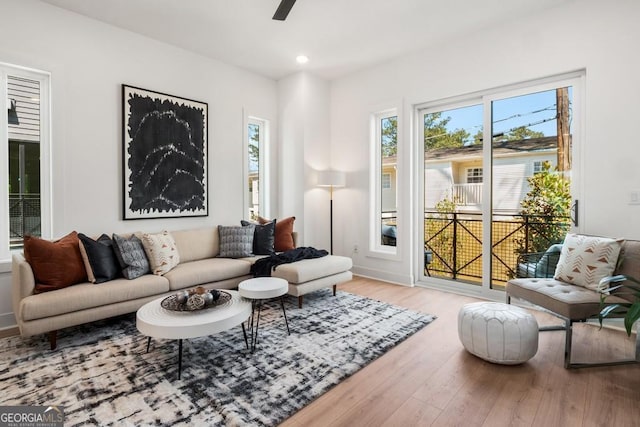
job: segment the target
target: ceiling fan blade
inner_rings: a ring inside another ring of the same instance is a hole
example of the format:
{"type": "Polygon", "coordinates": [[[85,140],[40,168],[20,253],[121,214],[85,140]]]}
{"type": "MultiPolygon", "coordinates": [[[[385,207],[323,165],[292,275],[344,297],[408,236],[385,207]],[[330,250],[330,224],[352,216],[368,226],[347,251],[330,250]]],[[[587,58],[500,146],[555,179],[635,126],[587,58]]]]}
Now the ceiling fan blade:
{"type": "Polygon", "coordinates": [[[282,0],[275,13],[272,19],[277,20],[284,21],[287,17],[296,0],[282,0]]]}

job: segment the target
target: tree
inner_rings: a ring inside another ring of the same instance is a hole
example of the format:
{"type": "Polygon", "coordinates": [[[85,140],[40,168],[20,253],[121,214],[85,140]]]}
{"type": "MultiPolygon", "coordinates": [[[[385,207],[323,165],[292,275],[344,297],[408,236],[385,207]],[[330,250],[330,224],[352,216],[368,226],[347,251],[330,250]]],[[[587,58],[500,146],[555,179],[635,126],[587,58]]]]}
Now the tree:
{"type": "Polygon", "coordinates": [[[383,157],[389,157],[397,155],[397,116],[382,118],[381,125],[381,148],[383,157]]]}
{"type": "Polygon", "coordinates": [[[569,222],[571,202],[570,182],[563,174],[558,172],[556,167],[553,171],[549,162],[543,162],[542,171],[528,178],[530,190],[521,202],[521,211],[526,231],[524,238],[517,239],[518,247],[517,252],[521,253],[528,252],[543,252],[553,243],[561,242],[568,231],[570,226],[569,222]]]}
{"type": "Polygon", "coordinates": [[[515,141],[533,138],[545,137],[544,132],[534,131],[525,126],[521,126],[512,129],[505,133],[498,135],[493,138],[494,142],[509,141],[515,141]]]}
{"type": "Polygon", "coordinates": [[[460,147],[464,146],[470,139],[470,135],[465,129],[456,129],[451,131],[447,129],[447,125],[450,121],[451,117],[442,118],[442,112],[425,114],[424,119],[424,145],[426,150],[441,148],[460,147]]]}
{"type": "Polygon", "coordinates": [[[257,166],[259,163],[259,157],[260,153],[259,148],[259,130],[258,126],[250,125],[249,128],[249,141],[248,150],[249,158],[250,162],[255,163],[257,166]]]}

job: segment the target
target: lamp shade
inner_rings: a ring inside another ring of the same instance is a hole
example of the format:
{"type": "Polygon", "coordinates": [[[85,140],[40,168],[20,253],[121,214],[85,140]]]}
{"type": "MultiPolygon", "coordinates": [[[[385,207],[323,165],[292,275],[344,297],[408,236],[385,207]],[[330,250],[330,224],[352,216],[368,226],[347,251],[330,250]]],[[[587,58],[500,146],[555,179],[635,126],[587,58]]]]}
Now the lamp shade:
{"type": "Polygon", "coordinates": [[[341,171],[330,170],[318,171],[318,176],[317,185],[321,187],[344,187],[346,179],[345,178],[345,173],[341,171]]]}

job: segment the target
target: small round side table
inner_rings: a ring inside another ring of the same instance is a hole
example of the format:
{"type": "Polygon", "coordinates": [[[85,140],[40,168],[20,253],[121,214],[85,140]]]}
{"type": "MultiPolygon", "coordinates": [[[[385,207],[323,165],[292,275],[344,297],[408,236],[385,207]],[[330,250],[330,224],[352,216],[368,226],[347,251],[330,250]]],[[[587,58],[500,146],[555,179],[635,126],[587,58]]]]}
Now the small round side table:
{"type": "Polygon", "coordinates": [[[279,297],[288,334],[290,334],[286,312],[284,305],[284,297],[288,291],[288,283],[285,279],[272,277],[258,277],[242,281],[238,287],[239,295],[252,301],[252,310],[250,318],[251,348],[251,352],[255,351],[257,341],[260,317],[263,302],[279,297]]]}

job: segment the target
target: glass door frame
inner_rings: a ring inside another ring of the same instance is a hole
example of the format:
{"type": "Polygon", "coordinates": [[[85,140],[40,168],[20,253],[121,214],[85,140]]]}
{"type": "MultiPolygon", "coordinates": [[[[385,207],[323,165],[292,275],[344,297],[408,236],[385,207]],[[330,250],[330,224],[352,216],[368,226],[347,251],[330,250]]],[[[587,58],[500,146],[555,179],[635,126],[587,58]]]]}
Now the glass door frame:
{"type": "MultiPolygon", "coordinates": [[[[508,98],[569,86],[573,86],[572,145],[571,192],[573,201],[583,199],[582,170],[582,153],[584,129],[584,99],[585,71],[574,72],[532,81],[525,82],[463,96],[458,96],[437,101],[413,105],[412,124],[414,153],[415,207],[413,228],[419,236],[415,240],[413,257],[415,284],[421,286],[496,300],[504,300],[504,290],[493,289],[491,284],[492,252],[493,173],[492,132],[492,102],[508,98]],[[424,114],[464,107],[479,104],[483,104],[483,141],[490,141],[483,144],[483,184],[482,217],[483,229],[482,240],[482,286],[471,285],[453,280],[427,276],[424,271],[424,196],[425,192],[424,171],[424,129],[423,120],[424,114]]],[[[581,218],[577,226],[572,224],[571,232],[581,232],[585,205],[581,204],[582,211],[574,213],[581,218]]]]}

